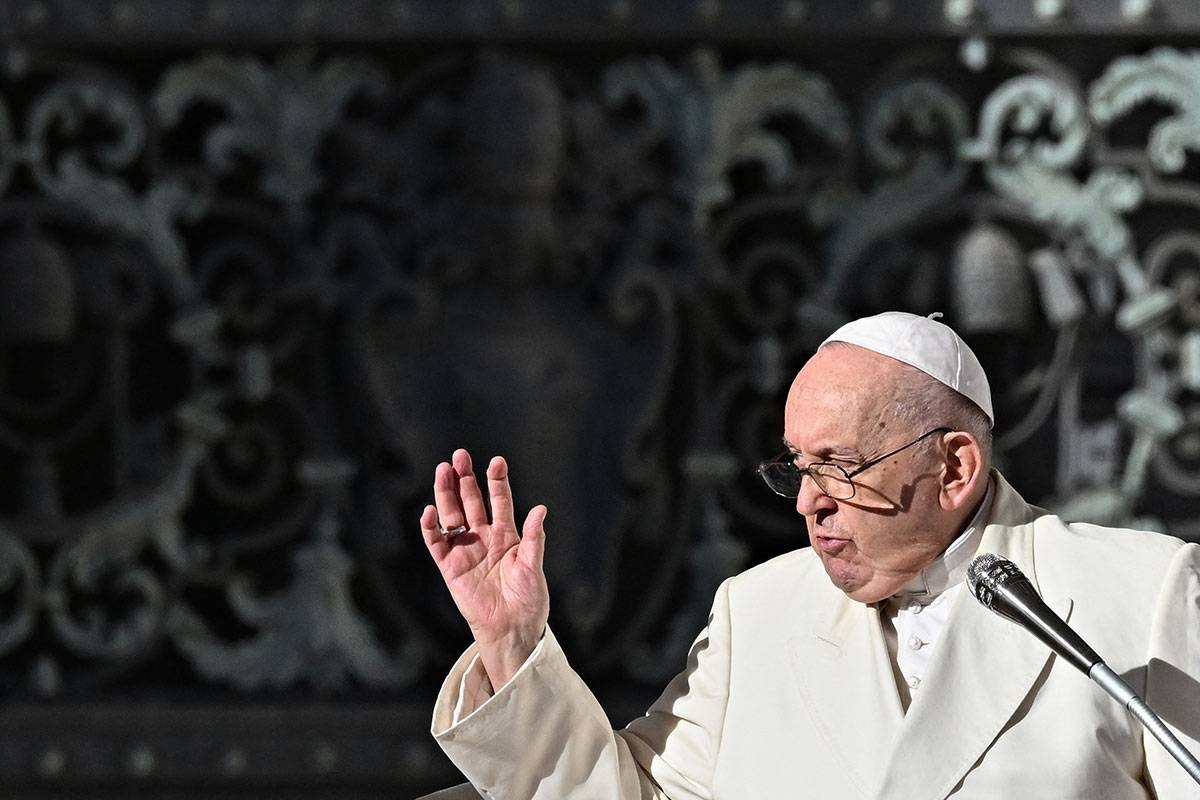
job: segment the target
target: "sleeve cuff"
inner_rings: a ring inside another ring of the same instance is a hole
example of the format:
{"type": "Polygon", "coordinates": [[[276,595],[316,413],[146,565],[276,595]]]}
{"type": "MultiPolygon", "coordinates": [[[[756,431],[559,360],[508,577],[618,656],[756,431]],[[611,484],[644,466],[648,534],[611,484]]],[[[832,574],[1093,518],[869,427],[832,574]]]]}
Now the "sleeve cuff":
{"type": "MultiPolygon", "coordinates": [[[[436,736],[461,723],[487,704],[495,692],[481,662],[476,645],[472,644],[460,657],[451,670],[444,683],[435,707],[432,732],[436,736]]],[[[511,682],[516,680],[541,653],[549,633],[547,629],[529,657],[514,675],[511,682]]]]}
{"type": "Polygon", "coordinates": [[[457,724],[477,708],[491,698],[493,691],[490,681],[482,665],[479,654],[475,653],[467,667],[459,685],[459,689],[452,716],[451,724],[457,724]]]}

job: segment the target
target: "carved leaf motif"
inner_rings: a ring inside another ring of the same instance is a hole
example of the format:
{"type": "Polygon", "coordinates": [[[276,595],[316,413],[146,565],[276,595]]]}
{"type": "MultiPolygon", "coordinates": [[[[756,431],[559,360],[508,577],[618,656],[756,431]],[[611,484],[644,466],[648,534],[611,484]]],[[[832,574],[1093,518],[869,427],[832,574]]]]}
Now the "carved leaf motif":
{"type": "Polygon", "coordinates": [[[206,451],[201,443],[184,444],[173,468],[153,490],[142,493],[131,493],[88,516],[81,524],[85,532],[72,549],[72,577],[85,586],[92,585],[108,570],[132,562],[150,544],[159,556],[173,568],[182,570],[188,562],[180,520],[184,508],[191,498],[194,475],[206,451]]]}
{"type": "Polygon", "coordinates": [[[649,126],[665,132],[684,166],[688,193],[695,204],[697,217],[703,219],[711,208],[728,201],[732,192],[724,173],[738,162],[753,161],[761,165],[768,180],[775,185],[784,184],[797,168],[795,145],[769,125],[776,119],[792,116],[829,143],[839,154],[849,147],[850,127],[846,110],[825,78],[790,65],[741,67],[732,77],[722,78],[712,55],[702,50],[695,55],[693,75],[677,70],[659,58],[620,62],[605,73],[605,92],[609,102],[615,104],[634,97],[644,106],[649,126]]]}
{"type": "Polygon", "coordinates": [[[1118,212],[1130,210],[1140,204],[1144,189],[1132,173],[1114,168],[1096,170],[1084,185],[1068,173],[1044,169],[1032,161],[1024,161],[1012,166],[993,165],[987,169],[987,175],[993,186],[1003,194],[1020,202],[1038,219],[1055,223],[1069,229],[1080,229],[1099,255],[1115,260],[1127,254],[1132,243],[1132,236],[1127,225],[1118,212]]]}
{"type": "Polygon", "coordinates": [[[231,645],[221,641],[195,612],[182,603],[173,609],[168,627],[173,640],[205,677],[229,682],[246,692],[265,687],[284,688],[304,679],[321,688],[342,688],[352,675],[370,686],[401,686],[415,676],[421,649],[411,644],[402,658],[392,658],[382,650],[368,624],[355,609],[348,581],[354,564],[335,542],[326,541],[297,550],[294,560],[297,569],[293,583],[281,593],[263,597],[255,595],[245,580],[233,580],[228,587],[229,604],[240,621],[258,631],[251,639],[231,645]]]}
{"type": "Polygon", "coordinates": [[[225,109],[228,119],[209,132],[205,143],[205,158],[218,172],[229,173],[235,168],[239,155],[262,161],[266,168],[261,188],[268,195],[284,201],[295,214],[322,182],[315,161],[322,139],[341,120],[346,104],[361,91],[379,92],[385,80],[377,69],[361,60],[335,59],[314,70],[310,52],[300,51],[285,56],[274,71],[251,58],[235,59],[217,53],[167,72],[154,95],[154,109],[167,127],[179,124],[186,109],[199,101],[210,101],[225,109]]]}
{"type": "Polygon", "coordinates": [[[775,117],[792,116],[805,123],[839,152],[843,152],[849,147],[851,135],[847,111],[828,81],[822,76],[805,72],[792,65],[781,64],[767,67],[750,66],[739,69],[716,98],[716,151],[713,163],[723,168],[753,153],[770,153],[770,160],[761,161],[773,183],[782,183],[795,168],[795,157],[786,138],[766,127],[775,117]]]}
{"type": "Polygon", "coordinates": [[[1200,150],[1200,53],[1185,54],[1171,48],[1159,48],[1144,56],[1118,58],[1092,86],[1089,95],[1089,105],[1092,116],[1101,124],[1109,124],[1135,107],[1150,100],[1156,100],[1175,107],[1177,115],[1156,124],[1149,134],[1148,154],[1152,165],[1166,172],[1177,172],[1185,166],[1186,150],[1200,150]]]}

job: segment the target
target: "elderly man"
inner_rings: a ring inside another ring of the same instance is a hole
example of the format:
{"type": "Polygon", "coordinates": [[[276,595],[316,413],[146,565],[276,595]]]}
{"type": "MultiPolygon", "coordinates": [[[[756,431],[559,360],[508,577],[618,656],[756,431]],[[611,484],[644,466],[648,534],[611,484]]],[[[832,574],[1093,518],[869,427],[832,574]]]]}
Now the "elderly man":
{"type": "Polygon", "coordinates": [[[616,733],[548,629],[548,593],[542,569],[546,507],[533,507],[518,538],[505,461],[495,457],[487,467],[490,522],[469,455],[461,449],[436,469],[433,505],[421,517],[424,538],[476,640],[449,675],[435,709],[432,733],[480,793],[502,800],[585,798],[835,798],[1003,798],[1077,800],[1200,797],[1200,788],[1121,706],[1026,631],[981,607],[963,587],[967,565],[977,553],[993,552],[1017,564],[1056,611],[1162,715],[1194,753],[1200,728],[1200,546],[1155,534],[1069,523],[1026,503],[990,465],[992,406],[987,380],[972,351],[950,328],[933,319],[893,312],[848,323],[830,337],[795,377],[784,409],[784,454],[758,468],[771,490],[794,500],[812,544],[730,578],[721,587],[684,668],[645,715],[616,733]]]}

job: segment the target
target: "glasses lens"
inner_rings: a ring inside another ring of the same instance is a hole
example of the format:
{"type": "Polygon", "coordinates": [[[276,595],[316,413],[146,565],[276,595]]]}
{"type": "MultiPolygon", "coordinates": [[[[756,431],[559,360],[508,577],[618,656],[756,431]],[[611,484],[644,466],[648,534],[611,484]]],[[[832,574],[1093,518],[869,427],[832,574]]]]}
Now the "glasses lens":
{"type": "Polygon", "coordinates": [[[784,497],[795,498],[799,493],[801,474],[794,464],[776,461],[761,463],[758,470],[764,481],[772,491],[784,497]]]}
{"type": "Polygon", "coordinates": [[[845,471],[836,465],[825,463],[818,463],[809,466],[808,473],[824,493],[836,499],[851,499],[855,493],[855,488],[850,478],[845,471]]]}

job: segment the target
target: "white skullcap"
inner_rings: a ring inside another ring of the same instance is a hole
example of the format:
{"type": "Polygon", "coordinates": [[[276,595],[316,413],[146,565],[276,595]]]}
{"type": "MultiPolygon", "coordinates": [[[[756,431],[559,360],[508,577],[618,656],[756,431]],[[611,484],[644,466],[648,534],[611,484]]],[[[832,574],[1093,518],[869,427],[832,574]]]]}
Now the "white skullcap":
{"type": "Polygon", "coordinates": [[[989,383],[980,362],[966,343],[948,326],[934,319],[940,313],[924,317],[904,312],[885,312],[873,316],[857,319],[841,326],[823,342],[840,341],[858,346],[903,362],[923,371],[973,402],[986,414],[990,423],[995,424],[989,383]]]}

